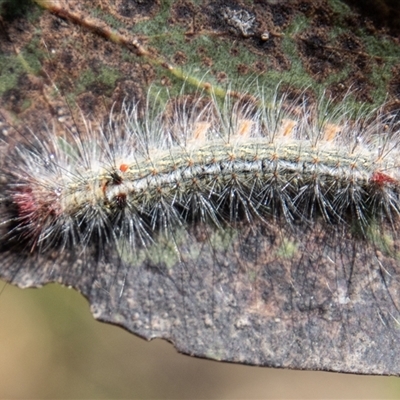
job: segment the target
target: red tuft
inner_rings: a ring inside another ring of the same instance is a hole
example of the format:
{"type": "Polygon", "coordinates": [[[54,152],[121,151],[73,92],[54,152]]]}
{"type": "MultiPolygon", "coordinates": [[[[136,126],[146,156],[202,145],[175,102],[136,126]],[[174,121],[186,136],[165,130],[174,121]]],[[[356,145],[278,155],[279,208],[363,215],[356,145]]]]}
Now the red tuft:
{"type": "Polygon", "coordinates": [[[27,236],[31,236],[33,241],[36,241],[36,237],[40,235],[43,228],[52,224],[57,220],[57,218],[61,213],[60,205],[55,194],[48,193],[50,199],[46,200],[38,198],[32,189],[27,187],[25,188],[21,188],[12,195],[13,201],[18,209],[18,219],[20,227],[25,226],[29,227],[29,230],[25,231],[27,236]]]}
{"type": "Polygon", "coordinates": [[[22,218],[28,218],[38,210],[38,206],[34,196],[31,189],[27,189],[16,192],[13,196],[13,201],[17,204],[18,208],[19,216],[22,218]]]}
{"type": "Polygon", "coordinates": [[[377,184],[379,186],[383,186],[386,184],[392,183],[396,183],[399,182],[395,179],[384,173],[379,171],[375,171],[372,175],[370,179],[370,182],[377,184]]]}

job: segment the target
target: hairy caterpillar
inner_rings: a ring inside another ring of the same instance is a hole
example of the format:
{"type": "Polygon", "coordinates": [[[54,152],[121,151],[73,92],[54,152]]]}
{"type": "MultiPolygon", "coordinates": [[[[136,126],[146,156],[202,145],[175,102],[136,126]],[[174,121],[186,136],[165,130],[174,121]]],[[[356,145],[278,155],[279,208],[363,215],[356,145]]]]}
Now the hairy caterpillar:
{"type": "MultiPolygon", "coordinates": [[[[377,113],[361,118],[350,118],[342,108],[321,100],[314,103],[304,93],[296,99],[277,93],[270,98],[260,91],[260,96],[227,97],[222,102],[216,98],[200,94],[171,99],[161,109],[150,95],[145,103],[125,104],[117,122],[111,122],[100,129],[66,130],[60,136],[50,129],[47,135],[28,134],[15,144],[10,139],[3,143],[3,160],[1,170],[1,211],[0,224],[3,277],[22,286],[57,281],[76,287],[90,298],[97,298],[92,310],[98,318],[120,324],[143,337],[173,337],[176,345],[187,352],[196,352],[214,358],[268,365],[279,358],[283,366],[294,361],[285,355],[286,347],[268,350],[271,343],[284,337],[299,334],[288,331],[288,322],[306,311],[315,317],[299,323],[301,329],[307,329],[317,339],[352,317],[352,311],[367,324],[369,318],[358,311],[366,296],[364,280],[381,280],[378,289],[372,290],[384,331],[397,322],[397,231],[399,207],[398,144],[399,131],[395,113],[377,113]],[[272,316],[277,329],[260,333],[254,328],[264,320],[268,325],[272,316]],[[200,333],[212,329],[212,342],[200,333]]],[[[296,359],[294,365],[311,368],[324,364],[331,370],[332,356],[324,358],[324,349],[316,347],[310,360],[296,359]]],[[[341,360],[345,354],[361,354],[366,338],[361,338],[350,352],[346,347],[332,357],[341,360]]],[[[386,369],[372,356],[375,372],[386,369]]],[[[371,362],[370,358],[361,357],[360,362],[371,362]]]]}
{"type": "Polygon", "coordinates": [[[359,121],[321,121],[318,109],[313,114],[300,103],[301,121],[293,120],[294,110],[285,106],[286,100],[275,95],[269,105],[261,98],[220,107],[215,98],[205,102],[201,97],[190,104],[176,104],[169,121],[161,112],[152,113],[149,108],[144,111],[153,118],[140,121],[138,105],[123,110],[125,119],[121,125],[82,132],[66,132],[64,137],[51,136],[43,142],[33,136],[7,156],[3,169],[4,193],[3,201],[13,205],[14,211],[2,216],[2,225],[9,225],[6,241],[24,243],[30,251],[44,251],[58,243],[63,248],[96,240],[107,242],[126,239],[131,250],[151,240],[154,231],[187,224],[196,220],[218,226],[244,219],[250,224],[254,218],[264,221],[278,219],[285,224],[311,224],[316,217],[330,225],[343,224],[350,226],[357,224],[365,231],[372,222],[395,224],[399,213],[399,167],[398,132],[387,116],[367,125],[359,121]]]}

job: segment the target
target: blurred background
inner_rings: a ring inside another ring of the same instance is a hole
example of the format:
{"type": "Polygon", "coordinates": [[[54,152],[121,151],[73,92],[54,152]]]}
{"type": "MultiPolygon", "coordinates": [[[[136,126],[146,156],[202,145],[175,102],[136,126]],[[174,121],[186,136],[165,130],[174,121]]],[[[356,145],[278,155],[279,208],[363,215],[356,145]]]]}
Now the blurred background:
{"type": "Polygon", "coordinates": [[[54,284],[38,289],[28,289],[22,290],[2,282],[0,286],[0,398],[163,398],[303,398],[307,399],[336,398],[366,399],[373,398],[400,398],[400,382],[399,378],[357,376],[334,373],[279,370],[222,363],[194,358],[177,353],[172,345],[162,340],[146,341],[132,335],[120,328],[95,321],[91,315],[87,301],[76,291],[54,284]]]}

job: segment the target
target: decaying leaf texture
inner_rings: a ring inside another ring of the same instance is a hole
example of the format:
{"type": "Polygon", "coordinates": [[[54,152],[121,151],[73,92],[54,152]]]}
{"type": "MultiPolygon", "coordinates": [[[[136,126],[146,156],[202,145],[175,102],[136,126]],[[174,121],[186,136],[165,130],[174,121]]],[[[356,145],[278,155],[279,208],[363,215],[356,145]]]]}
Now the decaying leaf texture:
{"type": "MultiPolygon", "coordinates": [[[[120,325],[143,338],[162,337],[172,342],[179,351],[196,356],[256,365],[375,374],[399,374],[397,359],[399,338],[397,231],[390,230],[390,236],[372,232],[368,240],[316,222],[312,227],[289,228],[277,222],[253,227],[239,225],[221,230],[199,224],[176,229],[170,237],[156,236],[154,244],[138,250],[133,259],[111,247],[105,249],[106,259],[98,259],[99,249],[94,247],[85,252],[78,246],[64,254],[28,255],[21,258],[2,245],[1,277],[22,287],[40,286],[48,282],[58,282],[75,288],[88,297],[95,318],[120,325]]],[[[369,101],[373,93],[379,92],[378,83],[368,79],[372,70],[383,62],[382,54],[368,54],[367,40],[343,31],[335,43],[329,43],[327,35],[334,23],[343,20],[341,14],[326,1],[317,5],[302,1],[303,15],[296,7],[279,4],[249,7],[239,2],[229,9],[221,3],[174,2],[167,6],[157,2],[146,8],[139,3],[111,2],[95,14],[90,5],[59,2],[51,12],[34,9],[38,18],[31,22],[24,13],[2,22],[2,59],[8,67],[18,65],[17,72],[6,79],[1,102],[3,135],[18,135],[11,127],[17,126],[20,135],[26,125],[39,135],[45,134],[43,119],[49,124],[58,118],[57,129],[79,125],[79,118],[71,118],[77,111],[64,105],[70,93],[84,114],[96,124],[102,123],[107,117],[112,104],[118,106],[127,96],[141,100],[149,83],[181,88],[182,84],[181,64],[194,68],[199,64],[190,59],[194,46],[202,69],[215,68],[216,83],[246,73],[253,74],[273,67],[284,75],[299,59],[317,86],[324,83],[324,79],[350,65],[356,65],[349,76],[326,85],[328,91],[338,97],[345,93],[350,82],[361,87],[354,97],[361,101],[369,101]],[[204,36],[240,55],[239,41],[255,57],[249,72],[242,61],[222,69],[217,56],[195,41],[204,36]],[[158,17],[168,19],[173,35],[163,32],[158,42],[140,31],[141,24],[158,17]],[[289,34],[299,16],[308,17],[310,25],[305,31],[289,34]],[[171,58],[161,50],[166,39],[177,50],[171,58]],[[298,60],[284,46],[285,35],[293,40],[298,60]],[[51,92],[53,81],[63,94],[51,92]],[[221,17],[206,17],[212,8],[221,17]],[[106,15],[111,15],[115,20],[103,22],[106,15]],[[12,122],[14,114],[19,116],[19,122],[12,122]],[[38,25],[41,29],[39,37],[35,29],[38,25]],[[47,110],[44,116],[38,110],[47,110]]],[[[398,65],[392,64],[392,77],[382,80],[395,102],[398,65]]],[[[191,79],[185,78],[199,88],[208,89],[200,79],[191,79]]],[[[386,38],[391,45],[390,51],[397,51],[395,44],[386,38]]]]}

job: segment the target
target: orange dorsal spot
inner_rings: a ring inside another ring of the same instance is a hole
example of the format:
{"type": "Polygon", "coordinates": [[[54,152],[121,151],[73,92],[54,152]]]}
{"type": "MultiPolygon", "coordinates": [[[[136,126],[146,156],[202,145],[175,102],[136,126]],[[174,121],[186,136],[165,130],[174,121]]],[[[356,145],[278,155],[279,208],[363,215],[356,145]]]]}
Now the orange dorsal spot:
{"type": "Polygon", "coordinates": [[[372,175],[369,181],[379,186],[383,186],[386,184],[390,184],[397,183],[398,181],[390,176],[384,173],[379,171],[375,171],[372,175]]]}
{"type": "Polygon", "coordinates": [[[318,157],[314,157],[312,161],[313,164],[319,164],[320,163],[320,159],[318,157]]]}
{"type": "Polygon", "coordinates": [[[340,132],[341,128],[340,126],[335,124],[328,123],[324,125],[323,130],[323,136],[326,141],[333,141],[338,133],[340,132]]]}
{"type": "Polygon", "coordinates": [[[270,159],[272,160],[270,161],[275,161],[279,159],[279,157],[277,153],[274,153],[272,154],[270,159]]]}
{"type": "Polygon", "coordinates": [[[297,124],[297,122],[293,120],[289,119],[283,119],[279,130],[279,134],[282,136],[289,136],[291,133],[292,135],[293,130],[297,124]]]}
{"type": "Polygon", "coordinates": [[[127,164],[122,164],[119,166],[119,170],[122,172],[126,172],[129,168],[129,165],[127,164]]]}
{"type": "Polygon", "coordinates": [[[204,121],[202,122],[196,122],[194,125],[193,133],[193,137],[192,137],[194,141],[203,142],[205,141],[207,136],[207,132],[210,127],[211,123],[204,121]]]}
{"type": "Polygon", "coordinates": [[[239,121],[236,133],[237,136],[246,137],[246,138],[250,136],[253,123],[253,121],[248,119],[244,119],[239,121]]]}

